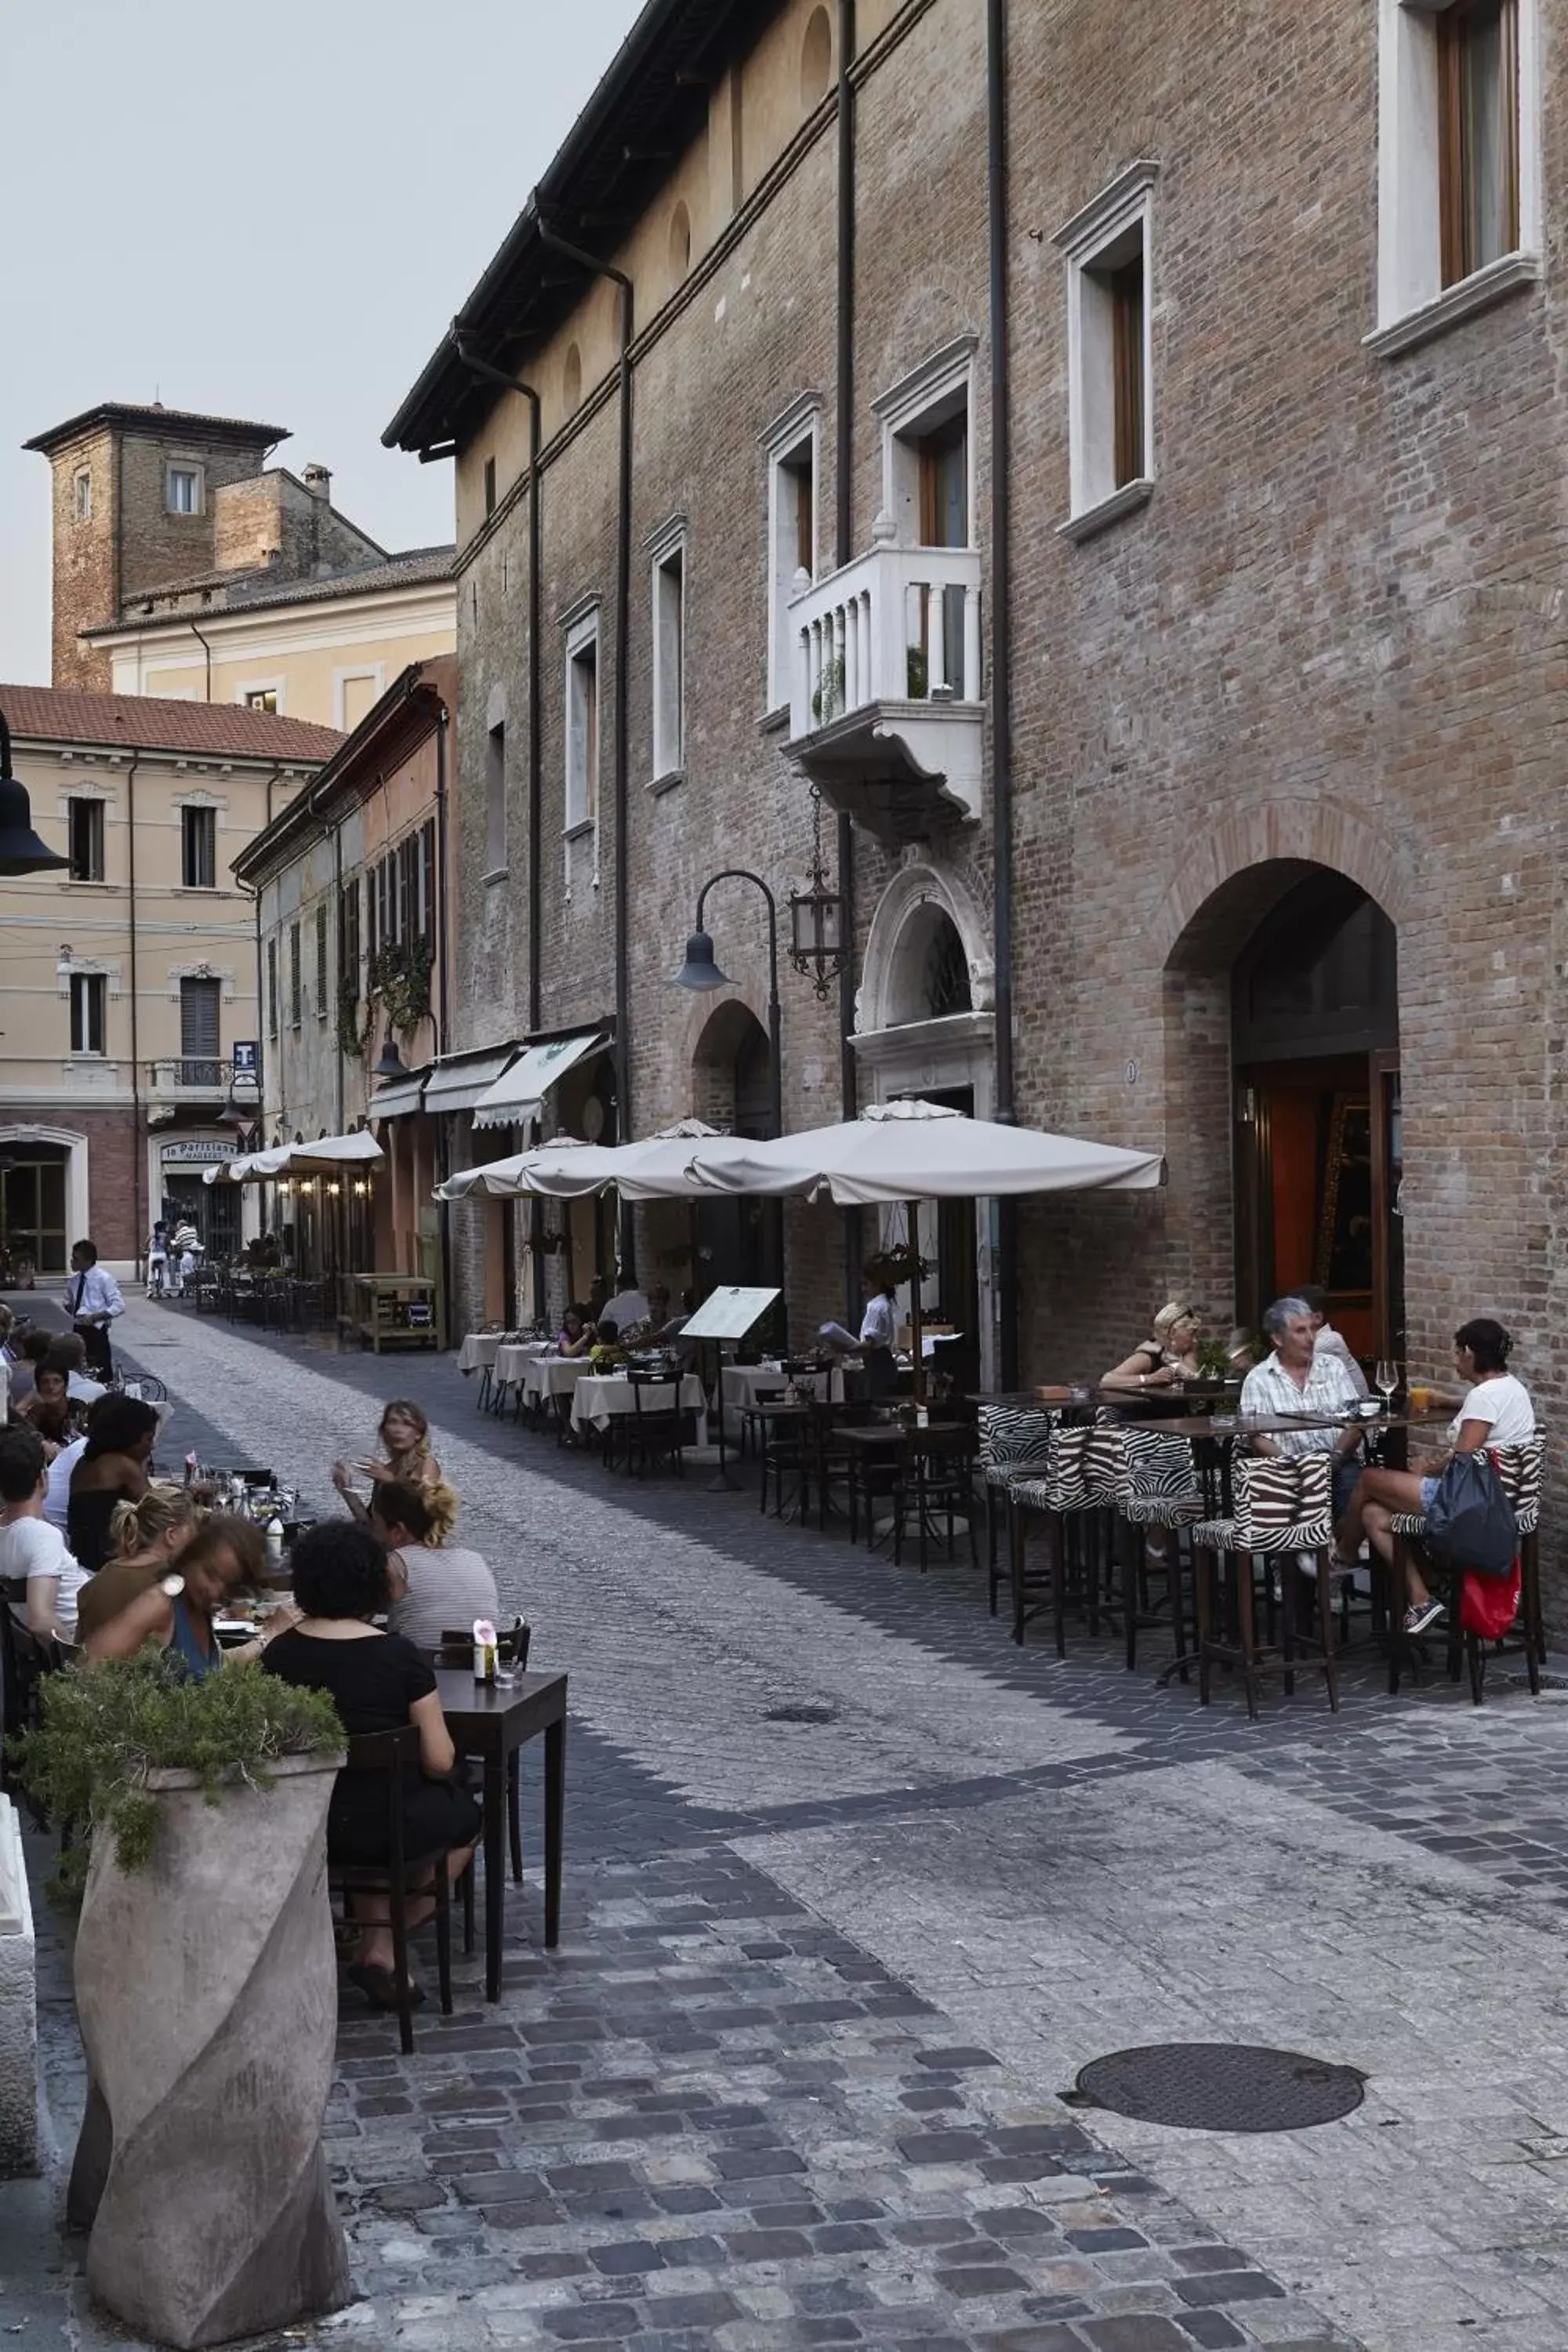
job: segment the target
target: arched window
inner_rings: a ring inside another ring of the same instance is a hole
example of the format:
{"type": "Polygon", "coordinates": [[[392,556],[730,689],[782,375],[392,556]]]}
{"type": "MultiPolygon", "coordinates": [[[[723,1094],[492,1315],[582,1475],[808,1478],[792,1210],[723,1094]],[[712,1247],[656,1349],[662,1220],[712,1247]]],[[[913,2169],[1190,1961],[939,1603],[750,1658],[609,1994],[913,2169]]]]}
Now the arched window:
{"type": "Polygon", "coordinates": [[[939,1019],[973,1010],[968,960],[957,928],[946,912],[940,912],[931,926],[921,970],[921,983],[928,1018],[939,1019]]]}
{"type": "Polygon", "coordinates": [[[672,212],[669,229],[669,263],[671,290],[679,286],[689,269],[691,252],[691,229],[689,215],[685,201],[678,201],[672,212]]]}
{"type": "Polygon", "coordinates": [[[583,385],[582,360],[578,343],[574,340],[569,345],[565,356],[563,375],[563,394],[564,412],[567,416],[573,415],[581,404],[583,385]]]}
{"type": "Polygon", "coordinates": [[[833,69],[833,35],[827,8],[820,5],[814,10],[807,26],[803,45],[801,69],[801,94],[803,106],[807,112],[814,110],[826,96],[831,83],[833,69]]]}

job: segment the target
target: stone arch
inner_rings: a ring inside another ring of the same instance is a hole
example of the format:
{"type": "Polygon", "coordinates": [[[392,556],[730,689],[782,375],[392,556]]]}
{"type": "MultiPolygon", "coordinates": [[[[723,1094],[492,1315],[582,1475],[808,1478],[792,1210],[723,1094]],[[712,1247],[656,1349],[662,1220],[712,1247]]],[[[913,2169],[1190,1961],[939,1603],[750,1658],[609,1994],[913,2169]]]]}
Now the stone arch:
{"type": "Polygon", "coordinates": [[[692,1108],[695,1115],[719,1129],[763,1137],[771,1127],[771,1055],[766,1027],[742,996],[731,996],[713,1008],[702,1026],[692,1051],[692,1108]]]}
{"type": "Polygon", "coordinates": [[[994,1003],[994,971],[987,918],[973,892],[956,874],[924,859],[901,866],[886,887],[873,915],[867,943],[857,1014],[857,1032],[872,1033],[903,1025],[922,1016],[912,1009],[915,1000],[915,966],[923,957],[929,939],[930,910],[936,909],[951,920],[962,942],[969,970],[972,1011],[990,1013],[994,1003]]]}
{"type": "Polygon", "coordinates": [[[833,76],[833,32],[827,7],[820,5],[815,8],[805,28],[801,57],[801,103],[807,112],[813,111],[827,94],[833,76]]]}
{"type": "Polygon", "coordinates": [[[1388,834],[1338,802],[1321,797],[1271,800],[1232,811],[1207,831],[1179,866],[1153,918],[1152,941],[1163,969],[1210,969],[1231,941],[1231,958],[1277,898],[1314,866],[1343,873],[1373,898],[1397,927],[1409,919],[1415,892],[1408,862],[1388,834]]]}
{"type": "Polygon", "coordinates": [[[691,266],[692,234],[689,212],[684,200],[677,200],[671,214],[668,235],[668,261],[670,286],[673,291],[683,282],[691,266]]]}
{"type": "Polygon", "coordinates": [[[91,1205],[89,1138],[85,1134],[39,1121],[20,1121],[0,1125],[0,1152],[14,1145],[42,1143],[65,1150],[67,1244],[67,1251],[77,1239],[91,1237],[91,1205]]]}
{"type": "Polygon", "coordinates": [[[568,345],[563,366],[563,402],[564,416],[570,418],[581,404],[583,394],[583,363],[579,343],[574,339],[568,345]]]}

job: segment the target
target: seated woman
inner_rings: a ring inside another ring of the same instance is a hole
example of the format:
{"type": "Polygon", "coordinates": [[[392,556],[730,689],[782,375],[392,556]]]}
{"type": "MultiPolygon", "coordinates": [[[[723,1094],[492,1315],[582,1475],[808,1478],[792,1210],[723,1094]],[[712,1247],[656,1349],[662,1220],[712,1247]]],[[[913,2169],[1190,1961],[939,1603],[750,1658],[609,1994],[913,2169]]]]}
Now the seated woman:
{"type": "Polygon", "coordinates": [[[79,1622],[83,1638],[99,1630],[171,1573],[205,1517],[193,1496],[186,1489],[153,1485],[137,1502],[122,1501],[117,1506],[110,1523],[111,1558],[83,1586],[78,1603],[79,1622]]]}
{"type": "Polygon", "coordinates": [[[54,1335],[39,1330],[32,1330],[24,1334],[11,1360],[9,1381],[9,1401],[14,1418],[36,1391],[36,1368],[49,1355],[54,1343],[54,1335]]]}
{"type": "MultiPolygon", "coordinates": [[[[381,1456],[361,1458],[353,1468],[371,1480],[373,1492],[383,1482],[407,1484],[421,1486],[438,1483],[441,1473],[430,1446],[428,1420],[421,1408],[408,1400],[393,1400],[384,1410],[377,1433],[381,1456]]],[[[371,1506],[353,1490],[353,1470],[341,1459],[332,1463],[331,1481],[357,1520],[368,1520],[371,1506]]]]}
{"type": "Polygon", "coordinates": [[[572,1305],[566,1309],[557,1340],[557,1352],[561,1357],[574,1359],[587,1356],[595,1341],[597,1327],[586,1318],[585,1311],[581,1306],[572,1305]]]}
{"type": "MultiPolygon", "coordinates": [[[[174,1652],[193,1677],[203,1677],[223,1665],[226,1657],[211,1622],[226,1598],[242,1587],[258,1585],[266,1573],[266,1548],[262,1534],[250,1521],[216,1513],[204,1519],[180,1552],[177,1564],[107,1618],[86,1636],[85,1648],[89,1657],[131,1656],[147,1645],[174,1652]]],[[[243,1649],[227,1654],[237,1663],[259,1654],[280,1633],[277,1624],[243,1649]]]]}
{"type": "Polygon", "coordinates": [[[1170,1302],[1153,1318],[1152,1337],[1102,1379],[1101,1388],[1127,1390],[1170,1387],[1183,1378],[1197,1378],[1199,1373],[1197,1352],[1203,1328],[1199,1311],[1181,1302],[1170,1302]]]}
{"type": "Polygon", "coordinates": [[[37,1636],[72,1643],[77,1638],[78,1594],[87,1580],[58,1530],[45,1518],[43,1507],[48,1477],[45,1444],[36,1431],[20,1422],[0,1430],[0,1578],[26,1580],[27,1628],[37,1636]]]}
{"type": "MultiPolygon", "coordinates": [[[[1339,1565],[1354,1564],[1364,1534],[1381,1559],[1392,1565],[1394,1556],[1393,1518],[1399,1515],[1424,1515],[1429,1510],[1441,1470],[1453,1454],[1522,1444],[1537,1434],[1533,1406],[1525,1385],[1506,1370],[1511,1341],[1505,1328],[1484,1317],[1468,1321],[1455,1333],[1455,1361],[1467,1391],[1448,1432],[1448,1444],[1440,1454],[1419,1459],[1405,1472],[1373,1466],[1364,1469],[1338,1530],[1339,1565]]],[[[1434,1598],[1414,1561],[1406,1569],[1407,1603],[1404,1623],[1405,1634],[1420,1633],[1444,1614],[1444,1604],[1434,1598]]]]}
{"type": "Polygon", "coordinates": [[[32,1391],[16,1407],[16,1416],[26,1421],[47,1442],[58,1447],[69,1443],[78,1433],[85,1408],[69,1395],[69,1366],[57,1346],[52,1345],[35,1365],[32,1391]]]}
{"type": "Polygon", "coordinates": [[[142,1401],[112,1393],[100,1401],[90,1419],[87,1443],[72,1474],[68,1511],[68,1530],[71,1550],[85,1570],[95,1572],[113,1556],[110,1525],[118,1502],[141,1500],[148,1486],[147,1467],[160,1423],[155,1408],[142,1401]]]}
{"type": "Polygon", "coordinates": [[[423,1650],[438,1649],[444,1631],[470,1628],[478,1618],[496,1622],[499,1603],[494,1578],[479,1553],[447,1543],[458,1515],[458,1498],[446,1485],[423,1489],[388,1481],[378,1488],[369,1524],[387,1548],[392,1604],[389,1618],[390,1628],[423,1650]]]}
{"type": "MultiPolygon", "coordinates": [[[[357,1736],[414,1726],[419,1733],[420,1764],[407,1772],[404,1788],[405,1852],[416,1854],[444,1849],[449,1883],[469,1864],[482,1826],[479,1805],[452,1780],[456,1757],[431,1669],[405,1636],[380,1630],[371,1620],[387,1612],[391,1598],[385,1548],[371,1528],[340,1521],[321,1523],[301,1534],[292,1551],[295,1601],[304,1615],[269,1643],[263,1666],[289,1683],[329,1692],[348,1734],[357,1736]]],[[[344,1771],[339,1777],[327,1818],[328,1859],[347,1866],[374,1869],[389,1860],[385,1790],[377,1776],[344,1771]]],[[[392,2009],[398,2003],[386,1897],[368,1889],[352,1898],[363,1935],[350,1976],[376,2008],[392,2009]]],[[[408,1908],[411,1925],[431,1915],[434,1901],[426,1896],[408,1908]]],[[[411,1997],[422,2000],[422,1989],[411,1983],[411,1997]]]]}

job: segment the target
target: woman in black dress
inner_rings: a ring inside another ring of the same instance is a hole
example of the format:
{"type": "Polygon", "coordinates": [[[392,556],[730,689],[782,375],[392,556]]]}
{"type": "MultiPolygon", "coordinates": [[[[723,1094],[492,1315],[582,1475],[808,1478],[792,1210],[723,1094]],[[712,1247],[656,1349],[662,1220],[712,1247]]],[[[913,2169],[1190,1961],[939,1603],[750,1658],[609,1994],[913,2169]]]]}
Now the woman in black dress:
{"type": "Polygon", "coordinates": [[[117,1548],[111,1534],[114,1514],[121,1501],[139,1502],[147,1493],[149,1463],[160,1423],[155,1408],[142,1401],[110,1392],[95,1401],[88,1415],[88,1443],[71,1475],[68,1508],[68,1530],[71,1551],[83,1569],[94,1573],[113,1558],[117,1548]]]}
{"type": "MultiPolygon", "coordinates": [[[[430,1665],[407,1640],[371,1622],[391,1606],[386,1551],[378,1536],[355,1521],[331,1521],[305,1531],[292,1549],[293,1596],[301,1620],[268,1644],[262,1667],[295,1685],[329,1693],[348,1735],[357,1736],[416,1726],[420,1736],[420,1765],[408,1769],[404,1790],[405,1849],[414,1855],[444,1847],[449,1884],[469,1864],[482,1826],[479,1806],[452,1778],[456,1758],[430,1665]]],[[[385,1787],[380,1776],[345,1770],[339,1775],[328,1814],[327,1844],[330,1861],[360,1869],[389,1862],[385,1787]]],[[[395,2009],[397,1998],[388,1908],[384,1897],[372,1890],[351,1897],[363,1934],[350,1975],[375,2007],[395,2009]]],[[[434,1897],[421,1897],[408,1908],[411,1927],[432,1915],[434,1897]]],[[[412,1985],[414,2000],[423,1999],[422,1987],[412,1985]]]]}

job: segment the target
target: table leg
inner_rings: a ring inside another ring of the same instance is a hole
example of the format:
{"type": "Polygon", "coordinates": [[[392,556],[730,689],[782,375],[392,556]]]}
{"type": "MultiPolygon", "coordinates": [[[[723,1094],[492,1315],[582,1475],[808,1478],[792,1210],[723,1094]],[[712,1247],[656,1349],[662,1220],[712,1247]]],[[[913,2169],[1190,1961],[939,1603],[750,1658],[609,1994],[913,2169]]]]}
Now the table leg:
{"type": "Polygon", "coordinates": [[[544,1737],[545,1816],[545,1948],[553,1949],[559,1942],[563,1838],[565,1744],[565,1716],[547,1727],[544,1737]]]}
{"type": "Polygon", "coordinates": [[[506,1765],[502,1757],[492,1752],[485,1757],[483,1774],[483,1836],[485,1864],[486,1999],[492,2003],[500,2000],[505,1887],[506,1801],[506,1765]]]}

